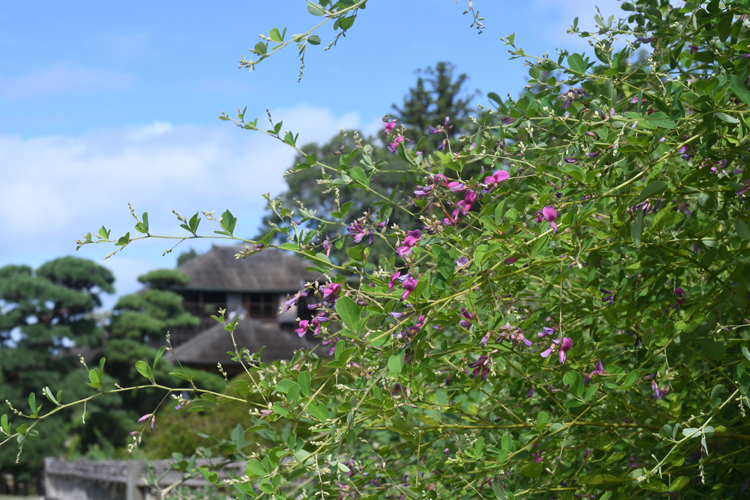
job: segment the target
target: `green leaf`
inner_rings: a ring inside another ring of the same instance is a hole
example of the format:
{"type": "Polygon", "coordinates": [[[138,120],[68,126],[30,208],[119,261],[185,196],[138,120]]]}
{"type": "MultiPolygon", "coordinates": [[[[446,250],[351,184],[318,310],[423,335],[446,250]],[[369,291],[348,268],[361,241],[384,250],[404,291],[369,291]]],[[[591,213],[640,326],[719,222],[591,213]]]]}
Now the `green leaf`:
{"type": "Polygon", "coordinates": [[[574,53],[567,56],[569,57],[567,58],[570,69],[578,73],[586,73],[586,64],[583,59],[582,55],[574,53]]]}
{"type": "Polygon", "coordinates": [[[360,314],[360,309],[351,298],[345,296],[339,298],[336,302],[335,308],[346,328],[354,332],[357,332],[360,314]]]}
{"type": "Polygon", "coordinates": [[[543,466],[542,462],[534,462],[525,465],[521,468],[520,472],[525,476],[533,479],[540,477],[543,471],[543,466]]]}
{"type": "Polygon", "coordinates": [[[639,370],[635,369],[631,371],[630,371],[625,378],[623,385],[626,387],[630,387],[636,383],[639,378],[640,375],[639,370]]]}
{"type": "Polygon", "coordinates": [[[32,414],[36,412],[36,402],[35,395],[32,391],[29,395],[28,400],[29,405],[31,409],[32,414]]]}
{"type": "Polygon", "coordinates": [[[311,415],[318,420],[325,422],[330,418],[329,412],[325,404],[319,401],[313,401],[308,405],[308,410],[311,415]]]}
{"type": "Polygon", "coordinates": [[[199,471],[208,482],[215,485],[218,480],[218,473],[214,471],[210,471],[208,470],[204,467],[199,467],[199,471]]]}
{"type": "Polygon", "coordinates": [[[269,38],[271,38],[274,42],[278,43],[282,43],[283,42],[283,38],[280,33],[278,28],[274,28],[270,30],[269,34],[269,38]]]}
{"type": "Polygon", "coordinates": [[[50,402],[57,406],[60,406],[60,404],[55,398],[52,393],[52,392],[49,387],[45,387],[44,393],[50,402]]]}
{"type": "Polygon", "coordinates": [[[492,489],[495,496],[498,500],[507,500],[507,496],[505,492],[501,487],[499,481],[492,481],[492,489]]]}
{"type": "Polygon", "coordinates": [[[750,360],[750,350],[748,350],[748,348],[743,346],[741,349],[742,354],[749,360],[750,360]]]}
{"type": "Polygon", "coordinates": [[[638,199],[638,202],[642,201],[648,198],[653,196],[657,196],[661,194],[668,189],[668,185],[663,181],[658,180],[650,183],[642,190],[638,199]]]}
{"type": "Polygon", "coordinates": [[[563,379],[564,383],[570,386],[569,390],[572,395],[576,397],[580,397],[583,394],[584,388],[583,380],[581,376],[578,372],[574,370],[570,370],[564,374],[563,379]]]}
{"type": "Polygon", "coordinates": [[[365,172],[358,166],[356,166],[351,168],[349,173],[352,178],[361,184],[367,187],[370,185],[370,181],[365,172]]]}
{"type": "Polygon", "coordinates": [[[215,231],[215,233],[224,234],[232,236],[236,225],[237,220],[228,209],[221,215],[220,222],[221,226],[224,230],[223,232],[219,231],[215,231]]]}
{"type": "Polygon", "coordinates": [[[689,438],[696,438],[701,436],[702,434],[698,428],[687,428],[682,431],[684,437],[689,438]]]}
{"type": "Polygon", "coordinates": [[[307,8],[308,12],[315,16],[322,16],[326,15],[326,11],[319,5],[308,0],[308,4],[307,8]]]}
{"type": "Polygon", "coordinates": [[[537,426],[540,426],[546,424],[549,418],[549,417],[548,413],[543,411],[537,417],[536,422],[537,426]]]}
{"type": "Polygon", "coordinates": [[[115,246],[120,246],[124,248],[130,241],[130,239],[129,232],[124,235],[125,236],[120,237],[116,243],[115,242],[115,246]]]}
{"type": "Polygon", "coordinates": [[[665,113],[661,112],[657,112],[647,117],[642,118],[642,122],[650,126],[660,127],[661,128],[672,129],[676,127],[676,123],[668,117],[665,113]]]}
{"type": "Polygon", "coordinates": [[[141,375],[150,380],[153,378],[152,370],[147,363],[141,360],[136,362],[135,365],[136,369],[141,375]]]}
{"type": "Polygon", "coordinates": [[[674,492],[678,491],[686,486],[690,482],[690,478],[686,476],[681,476],[672,481],[668,489],[669,492],[674,492]]]}
{"type": "Polygon", "coordinates": [[[400,352],[391,356],[388,361],[388,366],[390,371],[390,375],[393,376],[397,375],[401,370],[404,364],[405,353],[402,349],[400,352]]]}
{"type": "Polygon", "coordinates": [[[502,437],[501,442],[501,447],[502,449],[510,451],[511,450],[512,442],[512,437],[510,434],[506,434],[502,437]]]}
{"type": "Polygon", "coordinates": [[[263,467],[262,463],[254,459],[250,459],[246,464],[246,474],[250,476],[262,476],[266,474],[265,468],[263,467]]]}
{"type": "Polygon", "coordinates": [[[0,425],[5,432],[6,434],[10,434],[10,426],[8,422],[8,418],[7,414],[3,414],[0,418],[0,425]]]}
{"type": "Polygon", "coordinates": [[[136,230],[142,233],[147,234],[149,230],[148,213],[144,212],[142,216],[142,221],[137,223],[135,227],[136,230]]]}
{"type": "Polygon", "coordinates": [[[725,113],[721,112],[715,112],[716,116],[723,121],[729,123],[736,124],[741,122],[736,118],[725,113]]]}
{"type": "Polygon", "coordinates": [[[636,249],[640,249],[641,243],[641,238],[643,230],[643,221],[644,213],[642,210],[637,212],[638,214],[635,219],[631,224],[631,237],[636,249]]]}
{"type": "Polygon", "coordinates": [[[166,349],[166,347],[165,346],[161,346],[155,355],[153,366],[155,372],[156,368],[158,362],[162,356],[166,349]]]}
{"type": "Polygon", "coordinates": [[[729,79],[731,83],[731,88],[736,97],[749,106],[750,106],[750,93],[744,83],[744,79],[737,75],[731,75],[729,79]]]}
{"type": "Polygon", "coordinates": [[[735,223],[735,229],[738,235],[741,239],[746,240],[750,239],[750,229],[745,221],[741,219],[737,219],[735,223]]]}
{"type": "Polygon", "coordinates": [[[311,391],[311,376],[309,372],[301,372],[298,377],[298,384],[300,385],[302,394],[306,397],[310,397],[312,392],[311,391]]]}

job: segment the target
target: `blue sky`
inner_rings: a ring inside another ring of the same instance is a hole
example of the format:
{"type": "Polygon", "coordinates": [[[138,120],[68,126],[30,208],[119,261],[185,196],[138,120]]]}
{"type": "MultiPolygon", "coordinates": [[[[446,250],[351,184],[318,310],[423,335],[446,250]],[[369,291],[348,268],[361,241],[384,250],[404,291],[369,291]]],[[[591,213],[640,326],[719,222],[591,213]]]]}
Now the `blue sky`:
{"type": "MultiPolygon", "coordinates": [[[[476,102],[485,103],[487,92],[518,94],[527,74],[521,60],[510,61],[500,36],[516,33],[516,43],[531,54],[554,53],[558,46],[582,52],[587,46],[565,32],[577,15],[583,27],[592,27],[597,4],[605,15],[620,13],[617,1],[531,0],[524,2],[473,0],[486,28],[480,36],[470,25],[466,0],[371,0],[345,39],[329,52],[321,50],[331,39],[332,29],[326,26],[319,33],[324,43],[308,51],[304,79],[297,84],[298,64],[294,47],[262,63],[254,73],[237,69],[237,60],[272,27],[288,27],[288,34],[303,32],[320,20],[307,13],[305,0],[197,2],[191,1],[78,2],[41,1],[8,3],[0,13],[0,205],[1,213],[0,267],[12,263],[36,266],[52,258],[76,253],[74,240],[104,224],[118,236],[133,228],[127,205],[131,201],[138,212],[148,211],[154,233],[177,234],[172,208],[184,214],[230,208],[239,219],[239,233],[253,235],[263,212],[262,192],[279,193],[284,187],[282,172],[291,166],[292,152],[265,138],[217,121],[220,112],[248,106],[247,116],[265,118],[266,107],[304,142],[328,140],[342,127],[358,127],[376,133],[380,118],[400,102],[416,78],[414,70],[448,60],[470,76],[469,88],[483,92],[476,102]]],[[[129,293],[137,288],[136,276],[150,269],[174,266],[177,252],[163,258],[164,242],[149,242],[132,246],[103,264],[116,272],[118,293],[129,293]]],[[[76,255],[100,261],[111,249],[102,245],[85,247],[76,255]]],[[[195,248],[203,251],[210,243],[204,242],[195,248]]]]}

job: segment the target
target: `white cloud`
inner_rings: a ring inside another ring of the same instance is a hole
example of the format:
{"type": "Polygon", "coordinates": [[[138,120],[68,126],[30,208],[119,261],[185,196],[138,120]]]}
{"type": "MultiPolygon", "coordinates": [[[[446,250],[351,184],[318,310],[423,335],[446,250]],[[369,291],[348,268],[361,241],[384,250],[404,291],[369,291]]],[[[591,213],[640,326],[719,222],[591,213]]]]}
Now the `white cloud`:
{"type": "Polygon", "coordinates": [[[104,91],[118,91],[130,88],[134,82],[134,78],[130,75],[114,70],[89,68],[65,63],[57,63],[48,67],[25,74],[16,76],[0,76],[0,97],[10,100],[15,99],[26,99],[39,96],[46,96],[76,94],[81,94],[104,91]]]}
{"type": "MultiPolygon", "coordinates": [[[[135,230],[126,203],[131,202],[139,215],[148,210],[152,233],[166,235],[183,234],[170,210],[189,216],[199,210],[216,211],[217,215],[229,208],[238,218],[237,235],[254,236],[265,206],[261,195],[269,191],[273,196],[286,188],[282,173],[293,165],[294,150],[262,134],[239,130],[229,123],[211,127],[175,126],[163,122],[145,126],[91,131],[78,137],[64,136],[34,137],[0,136],[0,211],[3,215],[3,241],[0,245],[0,266],[12,263],[37,265],[59,256],[73,254],[75,240],[90,231],[95,232],[103,225],[112,229],[112,238],[135,230]]],[[[356,113],[337,116],[328,109],[300,105],[273,111],[274,120],[284,120],[283,128],[300,134],[299,144],[328,141],[341,128],[359,127],[361,123],[356,113]]],[[[187,242],[178,248],[165,264],[161,253],[174,242],[160,240],[135,244],[105,263],[117,274],[117,291],[137,290],[136,276],[148,269],[174,266],[174,256],[193,242],[187,242]]],[[[98,259],[112,251],[111,245],[85,246],[76,256],[98,259]]],[[[211,232],[210,222],[204,220],[201,224],[204,234],[211,232]]],[[[204,243],[194,246],[199,249],[207,248],[204,243]]]]}

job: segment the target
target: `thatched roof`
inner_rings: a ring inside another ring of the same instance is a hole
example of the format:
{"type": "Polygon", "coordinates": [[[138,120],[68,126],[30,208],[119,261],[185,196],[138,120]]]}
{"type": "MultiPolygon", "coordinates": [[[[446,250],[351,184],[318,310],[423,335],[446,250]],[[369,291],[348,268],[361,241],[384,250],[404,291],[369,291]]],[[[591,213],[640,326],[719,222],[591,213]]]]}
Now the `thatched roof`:
{"type": "MultiPolygon", "coordinates": [[[[238,321],[234,334],[238,349],[246,348],[252,353],[259,352],[262,346],[267,346],[262,359],[265,363],[280,359],[291,359],[295,350],[314,347],[311,343],[290,332],[284,332],[272,326],[257,320],[246,318],[238,321]]],[[[215,366],[217,362],[221,362],[224,366],[235,364],[227,353],[234,350],[230,333],[224,329],[221,323],[199,334],[185,343],[175,348],[174,355],[185,365],[208,365],[215,366]]]]}
{"type": "Polygon", "coordinates": [[[244,249],[244,246],[213,246],[208,252],[189,260],[178,269],[191,277],[188,286],[174,288],[188,290],[252,292],[273,292],[286,293],[299,291],[305,281],[313,281],[319,278],[319,274],[305,271],[311,264],[304,260],[277,249],[270,248],[243,259],[236,259],[235,255],[244,249]]]}

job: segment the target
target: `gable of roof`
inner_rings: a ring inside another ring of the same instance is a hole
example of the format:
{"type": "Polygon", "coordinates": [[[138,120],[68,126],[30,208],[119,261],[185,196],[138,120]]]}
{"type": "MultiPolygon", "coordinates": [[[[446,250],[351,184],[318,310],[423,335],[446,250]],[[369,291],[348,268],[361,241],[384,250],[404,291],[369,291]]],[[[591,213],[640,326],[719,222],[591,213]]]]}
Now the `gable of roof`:
{"type": "Polygon", "coordinates": [[[215,246],[207,252],[190,260],[177,269],[190,276],[190,283],[183,287],[175,287],[176,290],[232,291],[243,292],[270,292],[289,293],[301,290],[304,282],[317,280],[321,275],[304,270],[312,264],[302,259],[275,248],[269,248],[245,258],[237,259],[234,255],[244,250],[244,246],[215,246]]]}
{"type": "MultiPolygon", "coordinates": [[[[267,346],[261,361],[268,362],[281,359],[292,359],[295,350],[311,349],[315,345],[292,333],[283,331],[257,320],[247,318],[238,320],[234,335],[238,349],[246,348],[252,353],[258,353],[263,346],[267,346]]],[[[234,352],[234,347],[231,334],[219,323],[215,326],[201,333],[174,349],[174,354],[181,363],[189,365],[208,365],[215,366],[218,361],[225,365],[235,365],[228,352],[234,352]]]]}

